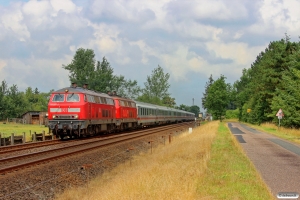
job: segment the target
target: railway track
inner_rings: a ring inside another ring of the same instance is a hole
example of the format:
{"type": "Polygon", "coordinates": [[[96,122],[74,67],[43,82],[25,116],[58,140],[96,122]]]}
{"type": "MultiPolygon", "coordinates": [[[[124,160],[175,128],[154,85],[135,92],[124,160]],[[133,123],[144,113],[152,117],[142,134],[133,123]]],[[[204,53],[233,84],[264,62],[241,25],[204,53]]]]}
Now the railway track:
{"type": "Polygon", "coordinates": [[[143,137],[160,132],[167,131],[171,131],[178,130],[182,131],[185,126],[191,126],[191,122],[186,123],[176,124],[166,126],[158,127],[150,129],[142,130],[110,136],[103,138],[93,138],[89,140],[80,140],[72,142],[66,143],[63,146],[52,149],[45,150],[37,152],[14,156],[0,159],[0,174],[5,174],[11,172],[20,170],[24,168],[29,168],[29,167],[59,159],[85,152],[122,142],[132,140],[143,137]]]}
{"type": "Polygon", "coordinates": [[[43,141],[31,143],[20,144],[14,145],[4,146],[0,147],[0,154],[3,154],[10,153],[18,151],[27,150],[29,149],[43,147],[58,144],[62,143],[61,142],[60,140],[51,140],[47,141],[43,141]]]}

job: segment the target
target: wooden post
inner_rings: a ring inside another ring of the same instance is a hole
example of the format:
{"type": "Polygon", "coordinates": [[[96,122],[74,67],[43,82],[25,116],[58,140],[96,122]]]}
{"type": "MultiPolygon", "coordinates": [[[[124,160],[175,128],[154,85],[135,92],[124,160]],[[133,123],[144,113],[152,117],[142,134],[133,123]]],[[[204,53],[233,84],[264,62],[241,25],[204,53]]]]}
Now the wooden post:
{"type": "Polygon", "coordinates": [[[81,166],[81,169],[86,171],[87,173],[86,172],[87,176],[87,189],[89,189],[88,185],[89,187],[89,169],[93,167],[93,165],[91,164],[85,164],[81,166]]]}
{"type": "Polygon", "coordinates": [[[22,139],[24,145],[26,142],[26,134],[27,133],[23,132],[23,141],[22,139]]]}
{"type": "Polygon", "coordinates": [[[4,135],[4,132],[3,134],[3,146],[6,146],[6,140],[4,139],[6,139],[4,135]]]}
{"type": "Polygon", "coordinates": [[[165,136],[162,136],[162,137],[164,140],[164,146],[165,144],[165,136]]]}
{"type": "Polygon", "coordinates": [[[1,138],[1,131],[0,134],[0,145],[1,147],[1,143],[2,139],[1,140],[2,136],[1,138]]]}
{"type": "Polygon", "coordinates": [[[45,141],[45,131],[42,131],[42,141],[45,141]]]}
{"type": "MultiPolygon", "coordinates": [[[[135,148],[131,147],[126,150],[126,151],[130,153],[130,151],[135,150],[133,149],[135,148]]],[[[130,167],[131,165],[131,157],[129,157],[130,163],[130,167]]]]}
{"type": "Polygon", "coordinates": [[[36,132],[34,132],[33,137],[33,142],[36,142],[36,132]]]}
{"type": "MultiPolygon", "coordinates": [[[[55,136],[53,132],[51,133],[52,137],[52,140],[56,139],[55,138],[55,136]]],[[[49,133],[50,133],[50,132],[49,131],[49,133]]]]}
{"type": "Polygon", "coordinates": [[[14,133],[11,133],[11,145],[14,145],[14,133]]]}
{"type": "Polygon", "coordinates": [[[152,145],[153,141],[152,140],[147,143],[151,144],[151,155],[152,153],[152,145]]]}
{"type": "Polygon", "coordinates": [[[169,138],[169,143],[171,143],[172,139],[172,135],[171,134],[173,133],[170,133],[169,138]]]}

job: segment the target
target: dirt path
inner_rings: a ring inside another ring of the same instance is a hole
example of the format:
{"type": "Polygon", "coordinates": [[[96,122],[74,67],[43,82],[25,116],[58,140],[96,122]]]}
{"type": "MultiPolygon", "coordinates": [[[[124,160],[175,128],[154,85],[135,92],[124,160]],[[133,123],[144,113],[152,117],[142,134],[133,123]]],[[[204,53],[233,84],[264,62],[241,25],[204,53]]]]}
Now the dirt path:
{"type": "Polygon", "coordinates": [[[258,131],[247,126],[243,124],[237,123],[228,123],[228,126],[237,139],[239,141],[245,152],[257,169],[266,183],[269,187],[275,197],[276,197],[279,192],[292,192],[300,194],[300,145],[292,143],[287,141],[263,132],[258,131]]]}

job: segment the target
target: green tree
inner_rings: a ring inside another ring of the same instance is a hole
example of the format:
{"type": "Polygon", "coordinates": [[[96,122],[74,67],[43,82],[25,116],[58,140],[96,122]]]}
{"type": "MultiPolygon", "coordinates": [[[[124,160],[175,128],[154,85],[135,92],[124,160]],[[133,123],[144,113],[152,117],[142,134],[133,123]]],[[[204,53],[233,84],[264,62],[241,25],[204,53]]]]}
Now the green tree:
{"type": "Polygon", "coordinates": [[[277,110],[282,109],[284,113],[284,117],[281,122],[281,125],[290,127],[299,128],[300,126],[300,93],[299,89],[300,85],[300,70],[296,69],[292,69],[290,75],[285,75],[284,74],[282,83],[281,83],[284,88],[285,89],[277,89],[276,92],[277,96],[274,96],[271,106],[272,110],[272,113],[270,113],[270,117],[272,117],[274,122],[278,123],[278,120],[276,116],[277,110]]]}
{"type": "Polygon", "coordinates": [[[123,75],[117,76],[113,75],[114,71],[107,59],[103,56],[102,62],[98,61],[96,63],[94,51],[90,49],[85,49],[81,48],[77,50],[71,63],[67,65],[63,65],[63,69],[69,70],[69,78],[71,82],[76,82],[80,86],[84,84],[88,84],[89,89],[104,93],[115,91],[118,95],[134,99],[138,97],[141,90],[139,86],[137,85],[137,81],[133,80],[126,80],[123,75]]]}
{"type": "Polygon", "coordinates": [[[27,111],[28,105],[25,96],[24,92],[20,92],[18,89],[17,85],[14,85],[10,87],[7,93],[7,117],[15,118],[20,116],[27,111]]]}
{"type": "Polygon", "coordinates": [[[174,108],[176,104],[175,100],[176,99],[169,96],[164,96],[162,100],[163,105],[174,108]]]}
{"type": "Polygon", "coordinates": [[[164,73],[162,67],[158,65],[158,67],[153,70],[151,76],[147,76],[147,82],[144,83],[145,87],[142,91],[142,95],[138,97],[138,100],[145,102],[161,105],[164,105],[163,98],[171,98],[169,93],[168,92],[170,85],[168,82],[170,76],[168,73],[164,73]]]}
{"type": "Polygon", "coordinates": [[[7,111],[8,113],[7,109],[8,105],[7,107],[7,100],[6,96],[8,91],[7,84],[5,80],[4,79],[1,83],[0,88],[0,119],[4,120],[7,116],[7,111]]]}
{"type": "Polygon", "coordinates": [[[113,82],[111,91],[116,91],[117,94],[123,97],[134,99],[137,99],[141,91],[141,88],[137,85],[137,81],[135,80],[126,80],[124,76],[120,75],[121,76],[114,76],[113,81],[111,82],[113,82]]]}
{"type": "Polygon", "coordinates": [[[147,82],[145,82],[145,88],[143,92],[149,96],[152,97],[156,97],[160,98],[169,95],[168,90],[170,86],[168,82],[170,75],[167,73],[165,74],[161,66],[157,65],[159,66],[153,70],[151,76],[147,76],[147,82]]]}
{"type": "Polygon", "coordinates": [[[189,111],[190,109],[190,107],[186,105],[182,104],[174,108],[186,111],[189,111]]]}
{"type": "Polygon", "coordinates": [[[199,106],[195,105],[194,105],[190,107],[188,111],[193,113],[196,115],[194,116],[198,118],[200,111],[200,110],[199,106]]]}
{"type": "Polygon", "coordinates": [[[204,109],[208,109],[204,106],[206,105],[206,101],[208,93],[208,91],[209,87],[213,84],[214,80],[213,81],[212,73],[209,78],[208,82],[206,82],[205,91],[203,94],[202,101],[202,106],[204,109]]]}
{"type": "MultiPolygon", "coordinates": [[[[291,98],[292,97],[291,93],[286,94],[287,87],[286,82],[287,80],[294,84],[293,80],[298,80],[292,73],[293,69],[300,69],[300,59],[299,55],[300,51],[300,47],[299,42],[289,42],[290,38],[286,36],[286,38],[279,41],[271,42],[265,50],[259,54],[254,62],[248,70],[244,70],[241,79],[234,84],[235,96],[235,102],[236,102],[240,112],[238,119],[252,123],[260,124],[266,121],[277,121],[276,117],[274,117],[274,113],[278,111],[276,104],[278,104],[279,100],[278,96],[280,92],[287,95],[291,98]],[[250,113],[246,112],[247,109],[251,109],[250,113]]],[[[292,104],[293,109],[298,106],[296,105],[292,104]]],[[[297,124],[295,121],[294,125],[297,124]]],[[[292,101],[290,102],[297,103],[292,101]]]]}
{"type": "Polygon", "coordinates": [[[72,82],[76,82],[78,85],[82,85],[86,83],[92,85],[91,82],[93,81],[95,69],[95,62],[96,64],[94,51],[91,49],[87,49],[79,48],[76,52],[73,59],[71,63],[67,65],[63,65],[63,68],[69,71],[70,75],[69,76],[70,81],[72,82]]]}
{"type": "Polygon", "coordinates": [[[230,100],[229,91],[230,85],[225,83],[225,76],[221,75],[220,78],[215,81],[214,82],[208,89],[206,100],[204,105],[207,109],[208,112],[212,114],[214,118],[220,119],[222,122],[222,116],[225,116],[226,110],[230,100]]]}
{"type": "Polygon", "coordinates": [[[106,93],[113,90],[115,81],[114,79],[116,78],[113,74],[114,71],[110,64],[105,57],[103,57],[102,62],[98,61],[97,62],[96,70],[95,71],[90,79],[86,80],[86,81],[89,85],[90,89],[101,92],[106,93]]]}

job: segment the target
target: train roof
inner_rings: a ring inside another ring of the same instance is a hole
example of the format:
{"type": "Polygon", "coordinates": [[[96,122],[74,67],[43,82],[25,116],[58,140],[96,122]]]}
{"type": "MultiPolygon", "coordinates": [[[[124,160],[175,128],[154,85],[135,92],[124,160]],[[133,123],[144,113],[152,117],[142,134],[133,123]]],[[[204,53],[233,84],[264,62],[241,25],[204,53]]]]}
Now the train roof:
{"type": "Polygon", "coordinates": [[[135,101],[133,102],[135,102],[137,106],[142,106],[148,108],[157,109],[171,111],[185,113],[194,114],[194,113],[186,111],[173,108],[162,106],[152,104],[143,102],[135,101]]]}
{"type": "Polygon", "coordinates": [[[129,101],[134,102],[134,100],[127,98],[116,95],[109,95],[111,98],[119,100],[129,101]]]}
{"type": "Polygon", "coordinates": [[[107,94],[103,93],[94,91],[93,90],[85,89],[81,87],[67,87],[60,89],[53,92],[51,93],[66,93],[66,89],[68,93],[83,93],[87,94],[100,96],[109,97],[111,98],[112,97],[107,94]]]}

